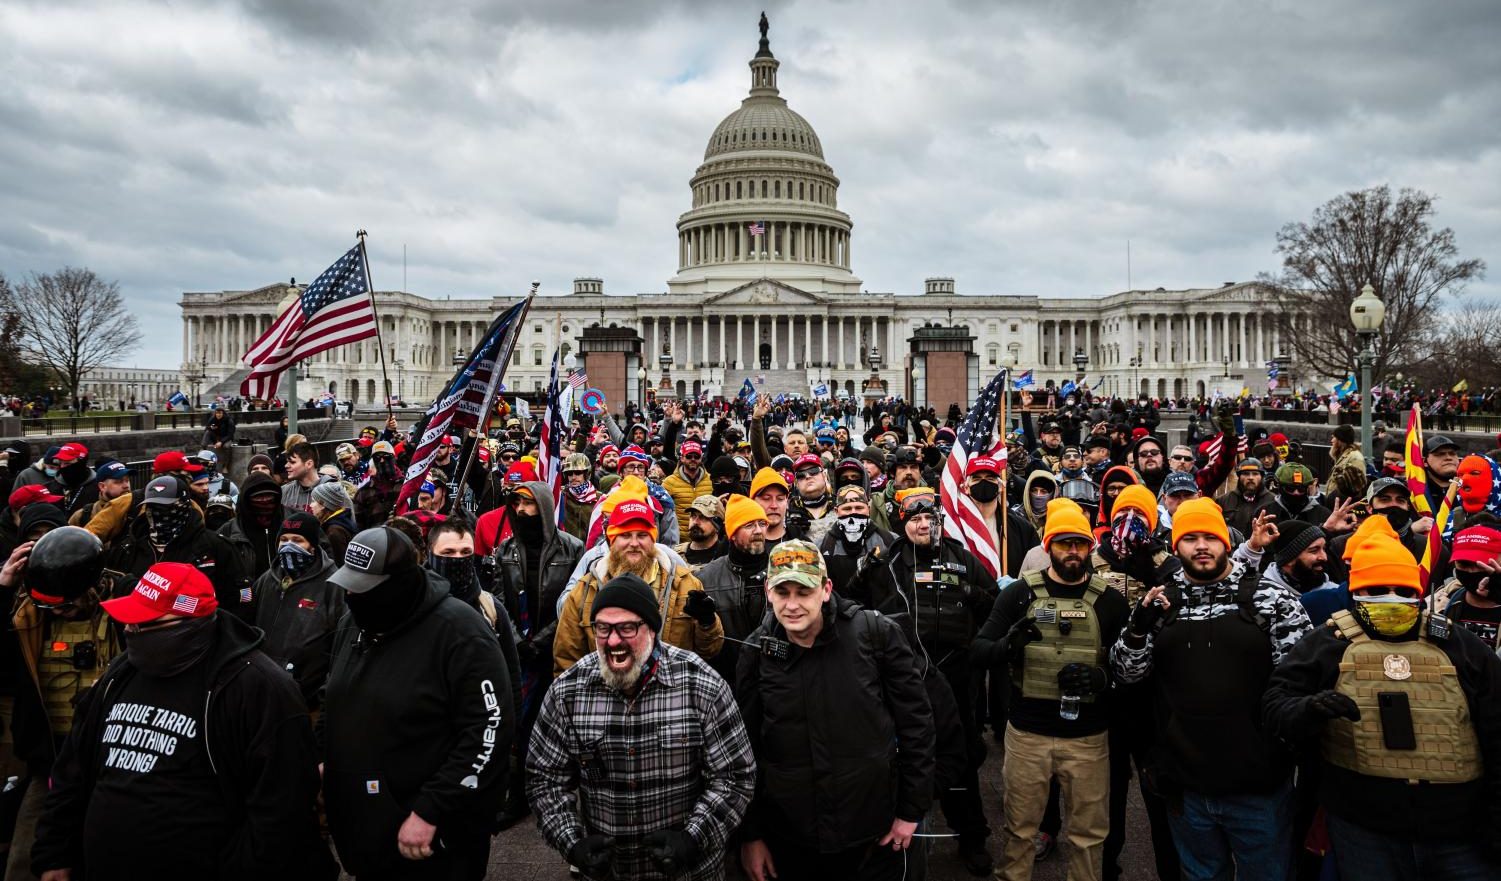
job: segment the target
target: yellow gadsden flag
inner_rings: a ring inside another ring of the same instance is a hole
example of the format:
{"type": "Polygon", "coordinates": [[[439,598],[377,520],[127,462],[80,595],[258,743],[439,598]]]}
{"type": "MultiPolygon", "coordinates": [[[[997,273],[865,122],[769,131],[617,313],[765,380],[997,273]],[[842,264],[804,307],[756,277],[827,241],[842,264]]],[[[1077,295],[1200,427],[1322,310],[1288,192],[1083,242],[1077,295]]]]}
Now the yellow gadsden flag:
{"type": "Polygon", "coordinates": [[[1468,390],[1468,386],[1467,379],[1462,378],[1461,380],[1452,387],[1451,391],[1457,393],[1461,393],[1468,390]]]}

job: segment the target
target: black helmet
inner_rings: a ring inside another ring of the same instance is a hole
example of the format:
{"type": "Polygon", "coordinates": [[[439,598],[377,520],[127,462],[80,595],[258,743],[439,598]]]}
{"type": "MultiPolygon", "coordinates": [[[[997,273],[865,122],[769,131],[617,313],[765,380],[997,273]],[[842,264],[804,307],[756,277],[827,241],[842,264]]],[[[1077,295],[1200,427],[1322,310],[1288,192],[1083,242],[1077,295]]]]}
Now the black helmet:
{"type": "Polygon", "coordinates": [[[43,535],[32,548],[27,562],[24,579],[26,588],[38,606],[60,605],[81,597],[98,583],[103,567],[103,548],[100,540],[84,529],[73,526],[62,526],[43,535]]]}

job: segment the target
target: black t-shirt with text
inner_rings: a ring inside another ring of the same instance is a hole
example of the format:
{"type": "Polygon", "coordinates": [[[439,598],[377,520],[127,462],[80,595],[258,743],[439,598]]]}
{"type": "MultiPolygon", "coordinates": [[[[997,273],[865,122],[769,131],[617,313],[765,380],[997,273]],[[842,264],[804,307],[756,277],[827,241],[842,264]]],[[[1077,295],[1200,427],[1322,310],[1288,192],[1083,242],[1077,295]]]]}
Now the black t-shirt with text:
{"type": "Polygon", "coordinates": [[[110,705],[104,709],[105,724],[95,763],[95,783],[85,818],[84,843],[89,877],[136,878],[134,866],[146,877],[214,878],[219,873],[219,855],[224,845],[227,810],[206,749],[205,702],[206,674],[198,667],[173,678],[155,678],[138,672],[110,693],[110,705]]]}

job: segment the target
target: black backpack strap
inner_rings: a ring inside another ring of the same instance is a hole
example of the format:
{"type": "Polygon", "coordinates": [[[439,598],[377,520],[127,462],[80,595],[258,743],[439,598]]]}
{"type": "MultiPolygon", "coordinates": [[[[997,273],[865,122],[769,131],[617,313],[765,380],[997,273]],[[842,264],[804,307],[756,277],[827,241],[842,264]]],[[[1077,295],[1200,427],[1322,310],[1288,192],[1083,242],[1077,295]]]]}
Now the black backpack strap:
{"type": "Polygon", "coordinates": [[[1255,607],[1254,596],[1260,585],[1261,579],[1257,571],[1248,566],[1237,586],[1236,597],[1236,603],[1239,608],[1239,613],[1242,618],[1265,632],[1270,632],[1270,621],[1255,607]]]}

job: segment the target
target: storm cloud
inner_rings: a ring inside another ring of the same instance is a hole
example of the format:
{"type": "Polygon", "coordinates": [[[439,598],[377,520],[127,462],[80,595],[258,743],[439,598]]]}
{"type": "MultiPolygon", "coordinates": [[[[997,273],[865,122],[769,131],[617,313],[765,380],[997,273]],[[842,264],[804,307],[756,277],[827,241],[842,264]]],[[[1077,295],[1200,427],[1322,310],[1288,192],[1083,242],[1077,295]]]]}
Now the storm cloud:
{"type": "MultiPolygon", "coordinates": [[[[432,298],[521,293],[534,277],[548,294],[566,292],[574,276],[604,276],[609,293],[661,291],[675,268],[674,226],[709,134],[746,92],[760,6],[716,3],[448,3],[441,7],[393,0],[98,4],[25,0],[0,5],[0,271],[11,277],[78,264],[118,281],[151,340],[134,359],[140,366],[175,366],[180,359],[177,299],[182,291],[252,288],[294,276],[309,280],[368,228],[376,285],[399,289],[407,247],[406,289],[432,298]]],[[[817,128],[854,226],[854,270],[870,290],[918,293],[925,275],[954,275],[960,292],[1095,297],[1125,289],[1128,239],[1135,288],[1209,286],[1275,269],[1274,232],[1342,192],[1385,182],[1439,194],[1438,223],[1455,228],[1461,252],[1500,266],[1501,206],[1501,8],[1489,0],[1440,3],[1021,2],[773,2],[766,6],[783,97],[817,128]]],[[[1493,279],[1471,286],[1472,296],[1497,296],[1501,286],[1493,279]]]]}

